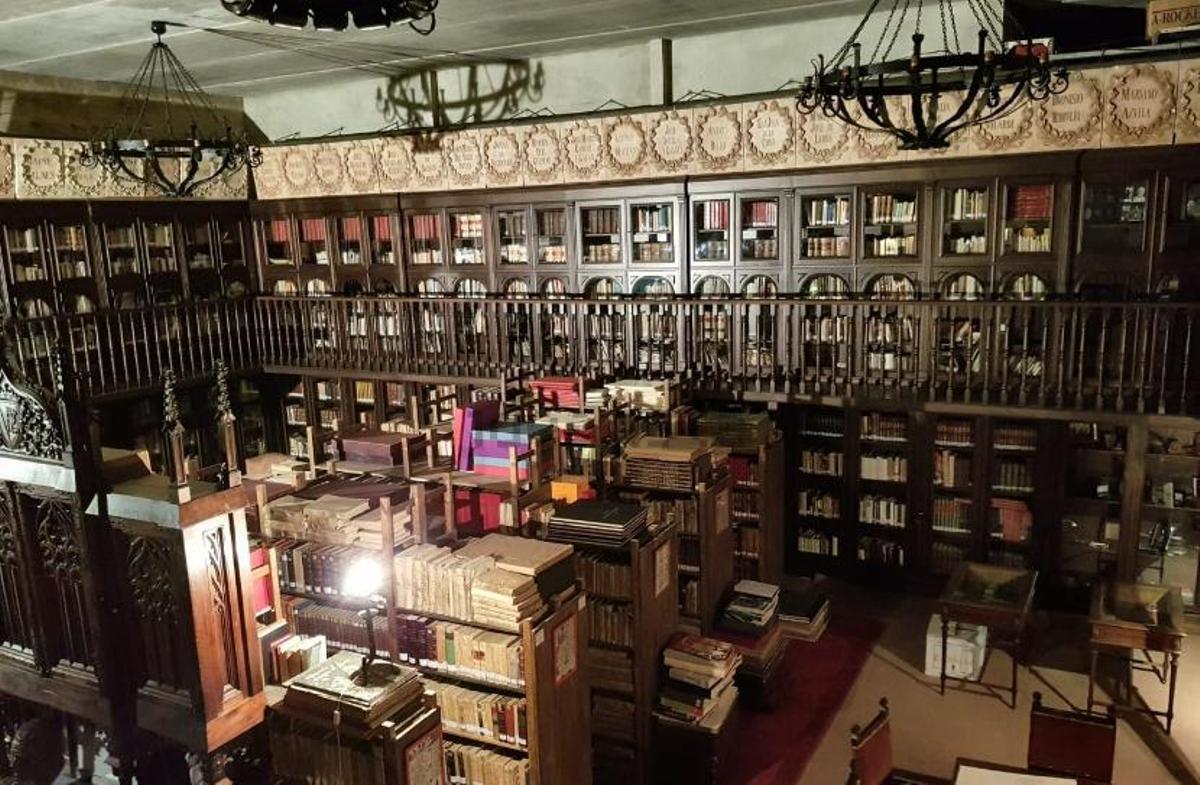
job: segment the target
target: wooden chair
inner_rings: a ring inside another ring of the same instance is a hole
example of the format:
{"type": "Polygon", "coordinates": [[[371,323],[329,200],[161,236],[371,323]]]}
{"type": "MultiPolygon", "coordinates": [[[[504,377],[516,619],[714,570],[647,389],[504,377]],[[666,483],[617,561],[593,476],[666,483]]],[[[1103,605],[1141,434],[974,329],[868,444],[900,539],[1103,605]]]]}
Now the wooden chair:
{"type": "Polygon", "coordinates": [[[1059,774],[1086,779],[1096,783],[1111,783],[1112,778],[1116,733],[1115,710],[1109,705],[1106,714],[1051,709],[1043,706],[1041,693],[1034,692],[1031,713],[1027,760],[1029,770],[1049,774],[1059,774]]]}
{"type": "Polygon", "coordinates": [[[863,728],[855,724],[851,730],[851,752],[850,773],[847,785],[948,785],[948,781],[894,768],[889,706],[886,697],[880,700],[880,712],[863,728]]]}

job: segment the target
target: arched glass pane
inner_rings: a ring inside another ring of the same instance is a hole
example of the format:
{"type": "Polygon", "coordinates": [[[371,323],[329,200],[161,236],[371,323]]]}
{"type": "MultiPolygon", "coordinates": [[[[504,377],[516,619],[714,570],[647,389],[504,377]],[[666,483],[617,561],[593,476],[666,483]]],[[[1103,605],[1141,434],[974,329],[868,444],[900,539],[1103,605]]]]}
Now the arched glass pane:
{"type": "Polygon", "coordinates": [[[955,300],[981,300],[985,295],[985,287],[980,278],[975,275],[967,273],[960,273],[949,276],[943,281],[942,294],[946,299],[955,300]]]}
{"type": "Polygon", "coordinates": [[[701,296],[712,297],[727,296],[730,292],[730,287],[728,282],[724,279],[718,276],[705,276],[697,281],[693,287],[696,294],[701,296]]]}
{"type": "Polygon", "coordinates": [[[656,276],[639,278],[635,283],[633,290],[635,294],[657,296],[674,294],[674,288],[670,281],[662,277],[656,276]]]}
{"type": "Polygon", "coordinates": [[[510,296],[525,296],[529,294],[530,290],[528,282],[523,279],[510,279],[504,283],[503,290],[504,294],[510,296]]]}
{"type": "Polygon", "coordinates": [[[848,296],[849,286],[843,277],[833,274],[820,274],[808,277],[804,282],[801,290],[803,296],[815,299],[840,299],[848,296]]]}
{"type": "Polygon", "coordinates": [[[609,297],[621,293],[621,287],[618,281],[609,277],[603,277],[601,278],[594,278],[587,282],[585,289],[585,295],[594,298],[609,297]]]}
{"type": "Polygon", "coordinates": [[[868,283],[867,294],[873,299],[887,299],[908,300],[915,299],[916,293],[916,288],[912,279],[907,275],[893,273],[876,276],[868,283]]]}
{"type": "Polygon", "coordinates": [[[742,285],[742,294],[752,297],[772,297],[777,294],[778,288],[774,280],[767,276],[763,275],[755,275],[745,280],[742,285]]]}
{"type": "Polygon", "coordinates": [[[1004,288],[1004,295],[1006,299],[1019,300],[1042,300],[1046,298],[1048,293],[1048,288],[1045,282],[1040,276],[1030,273],[1024,273],[1010,277],[1006,282],[1004,288]]]}

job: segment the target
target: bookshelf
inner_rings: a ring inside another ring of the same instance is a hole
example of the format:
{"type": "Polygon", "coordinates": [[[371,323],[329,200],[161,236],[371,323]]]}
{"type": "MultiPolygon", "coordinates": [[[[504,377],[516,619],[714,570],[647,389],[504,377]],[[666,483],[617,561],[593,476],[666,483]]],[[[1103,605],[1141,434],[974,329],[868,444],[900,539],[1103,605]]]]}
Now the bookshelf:
{"type": "Polygon", "coordinates": [[[846,413],[833,407],[799,407],[796,413],[793,446],[794,456],[787,461],[796,475],[788,480],[797,491],[790,503],[786,566],[789,574],[810,574],[833,571],[849,549],[851,542],[842,512],[847,509],[847,487],[844,482],[846,435],[846,413]]]}
{"type": "Polygon", "coordinates": [[[635,783],[639,785],[651,782],[652,753],[651,744],[652,713],[657,697],[661,650],[678,627],[678,571],[679,542],[676,523],[668,523],[653,530],[647,529],[623,548],[603,548],[577,545],[576,572],[591,608],[592,629],[589,639],[589,681],[592,693],[593,735],[596,783],[635,783]]]}
{"type": "Polygon", "coordinates": [[[1028,422],[1000,419],[991,422],[988,513],[986,524],[985,549],[987,562],[1003,565],[1023,567],[1034,562],[1035,557],[1033,547],[1035,515],[1035,495],[1038,491],[1040,434],[1037,426],[1028,422]]]}
{"type": "Polygon", "coordinates": [[[781,204],[784,200],[780,196],[764,194],[745,194],[738,197],[739,262],[748,265],[777,265],[785,259],[786,226],[783,222],[781,204]]]}
{"type": "Polygon", "coordinates": [[[1144,250],[1147,240],[1147,223],[1150,204],[1149,199],[1150,183],[1135,176],[1127,179],[1086,183],[1084,187],[1079,245],[1080,253],[1104,255],[1139,254],[1144,250]]]}
{"type": "Polygon", "coordinates": [[[732,259],[732,198],[727,196],[693,197],[691,209],[692,247],[692,261],[697,264],[720,263],[730,263],[732,259]]]}
{"type": "Polygon", "coordinates": [[[735,579],[747,578],[770,583],[779,583],[783,570],[783,494],[778,492],[783,482],[784,448],[782,436],[774,433],[768,443],[757,447],[734,448],[729,458],[733,483],[732,488],[731,514],[735,540],[735,579]]]}
{"type": "Polygon", "coordinates": [[[852,253],[852,234],[853,194],[848,192],[803,195],[798,199],[800,212],[799,241],[799,255],[805,263],[820,262],[831,260],[850,260],[852,253]]]}
{"type": "Polygon", "coordinates": [[[857,414],[858,460],[849,465],[850,472],[856,472],[852,480],[856,492],[855,539],[854,557],[859,568],[904,568],[912,562],[913,546],[909,491],[910,468],[910,419],[906,412],[859,410],[857,414]]]}
{"type": "Polygon", "coordinates": [[[481,211],[464,211],[452,210],[447,212],[449,228],[450,261],[452,265],[461,266],[485,265],[486,260],[486,244],[485,237],[486,215],[481,211]]]}
{"type": "Polygon", "coordinates": [[[1002,254],[1026,258],[1051,255],[1054,247],[1055,233],[1055,186],[1053,182],[1019,182],[1004,185],[1004,214],[1002,236],[1002,254]]]}
{"type": "Polygon", "coordinates": [[[461,687],[477,695],[480,703],[492,703],[492,697],[517,700],[524,708],[526,744],[515,744],[443,724],[442,730],[448,741],[517,758],[527,763],[530,785],[550,785],[592,782],[591,714],[589,700],[587,636],[590,608],[585,594],[578,593],[562,600],[540,620],[523,620],[516,634],[446,617],[439,619],[426,612],[397,609],[390,622],[399,661],[418,667],[426,678],[438,683],[461,687]],[[477,631],[473,645],[485,650],[489,647],[508,646],[516,650],[516,666],[522,677],[516,679],[494,680],[436,659],[441,649],[434,647],[428,629],[439,624],[477,631]]]}
{"type": "Polygon", "coordinates": [[[992,229],[992,183],[977,182],[945,185],[940,188],[941,223],[938,247],[940,259],[958,261],[966,257],[972,257],[978,260],[990,260],[992,229]]]}
{"type": "Polygon", "coordinates": [[[917,187],[901,187],[892,189],[877,189],[864,192],[862,199],[862,257],[866,260],[913,258],[918,256],[919,230],[919,213],[918,206],[920,191],[917,187]]]}
{"type": "Polygon", "coordinates": [[[529,212],[527,208],[498,208],[493,211],[497,249],[498,263],[503,266],[526,266],[531,264],[530,247],[529,212]]]}
{"type": "Polygon", "coordinates": [[[655,201],[639,202],[629,204],[629,225],[631,256],[631,263],[642,265],[672,266],[675,262],[675,201],[659,202],[655,201]]]}
{"type": "Polygon", "coordinates": [[[534,208],[534,219],[535,227],[534,244],[536,251],[536,261],[538,265],[565,266],[570,263],[570,241],[569,210],[564,207],[543,206],[534,208]]]}
{"type": "Polygon", "coordinates": [[[928,561],[930,572],[937,576],[949,576],[959,562],[972,558],[981,531],[979,510],[981,462],[977,458],[977,442],[979,431],[975,418],[943,416],[935,419],[933,428],[932,461],[930,469],[929,546],[928,561]]]}
{"type": "Polygon", "coordinates": [[[581,242],[580,265],[622,265],[624,261],[622,238],[624,234],[621,203],[614,204],[592,204],[578,206],[579,228],[581,242]]]}

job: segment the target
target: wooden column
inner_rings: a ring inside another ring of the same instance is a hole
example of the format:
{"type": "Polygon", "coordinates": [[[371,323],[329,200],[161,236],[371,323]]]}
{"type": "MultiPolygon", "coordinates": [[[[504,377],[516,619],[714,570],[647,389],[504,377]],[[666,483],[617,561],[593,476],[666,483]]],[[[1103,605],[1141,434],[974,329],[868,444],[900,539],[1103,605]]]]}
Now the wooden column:
{"type": "Polygon", "coordinates": [[[1142,504],[1146,474],[1146,455],[1149,433],[1148,426],[1143,419],[1129,425],[1126,436],[1126,454],[1121,489],[1121,521],[1118,545],[1118,579],[1123,580],[1136,580],[1138,572],[1137,562],[1140,537],[1142,504]]]}

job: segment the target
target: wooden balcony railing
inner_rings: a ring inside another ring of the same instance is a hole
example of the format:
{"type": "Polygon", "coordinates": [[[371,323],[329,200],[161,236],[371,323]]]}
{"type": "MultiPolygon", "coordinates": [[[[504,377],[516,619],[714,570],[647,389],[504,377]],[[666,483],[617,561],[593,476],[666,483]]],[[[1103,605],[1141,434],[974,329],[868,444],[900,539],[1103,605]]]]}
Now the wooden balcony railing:
{"type": "Polygon", "coordinates": [[[13,322],[20,358],[35,381],[44,383],[46,350],[56,339],[73,353],[77,375],[97,394],[155,384],[166,366],[182,377],[210,372],[217,357],[232,367],[351,376],[357,373],[412,381],[491,382],[503,374],[677,377],[709,392],[734,391],[768,397],[871,396],[1083,410],[1193,414],[1199,375],[1193,357],[1193,326],[1200,314],[1200,303],[1148,303],[831,300],[673,297],[581,298],[435,298],[412,296],[371,298],[273,297],[13,322]]]}
{"type": "Polygon", "coordinates": [[[217,360],[224,360],[231,369],[249,369],[261,365],[255,341],[255,301],[248,299],[194,302],[181,305],[127,310],[109,310],[92,313],[31,319],[12,319],[8,324],[8,345],[30,381],[48,389],[52,387],[51,355],[57,344],[72,365],[72,377],[79,393],[101,396],[139,391],[160,386],[164,370],[171,368],[180,382],[213,374],[217,360]]]}

